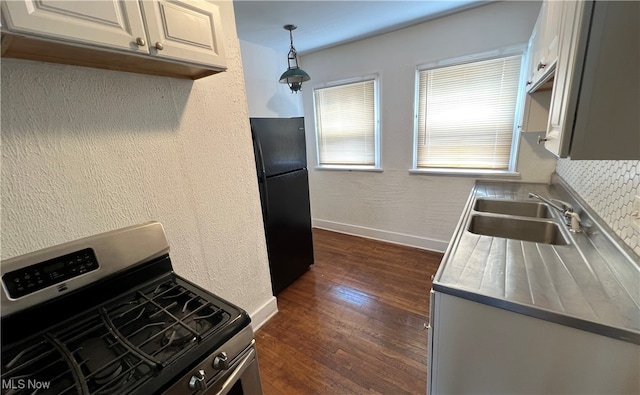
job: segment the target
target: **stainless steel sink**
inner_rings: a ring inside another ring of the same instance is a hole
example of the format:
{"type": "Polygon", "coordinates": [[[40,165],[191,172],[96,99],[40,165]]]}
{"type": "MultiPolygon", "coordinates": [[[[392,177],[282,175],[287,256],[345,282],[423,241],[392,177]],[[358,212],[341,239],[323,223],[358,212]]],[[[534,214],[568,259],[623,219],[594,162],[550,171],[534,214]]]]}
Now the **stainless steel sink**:
{"type": "Polygon", "coordinates": [[[474,206],[474,211],[520,216],[539,218],[551,218],[551,214],[548,205],[540,202],[530,201],[497,200],[491,199],[477,199],[474,206]]]}
{"type": "Polygon", "coordinates": [[[550,221],[539,221],[516,218],[502,217],[483,215],[473,215],[468,226],[468,230],[473,233],[483,235],[541,243],[557,245],[565,245],[569,244],[563,235],[558,224],[550,221]]]}

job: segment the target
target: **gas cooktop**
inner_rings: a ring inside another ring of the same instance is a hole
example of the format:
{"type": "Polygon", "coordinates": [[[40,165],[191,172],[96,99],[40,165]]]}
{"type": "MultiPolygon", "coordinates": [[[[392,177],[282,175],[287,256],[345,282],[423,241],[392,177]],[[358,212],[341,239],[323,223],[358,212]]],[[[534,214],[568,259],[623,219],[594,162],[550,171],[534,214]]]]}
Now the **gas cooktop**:
{"type": "MultiPolygon", "coordinates": [[[[92,281],[80,287],[74,287],[73,276],[48,276],[46,280],[63,277],[49,286],[58,289],[55,297],[13,308],[13,313],[2,316],[2,394],[151,394],[167,389],[215,350],[249,325],[250,319],[244,311],[173,273],[170,259],[163,245],[161,255],[153,251],[143,254],[154,257],[129,265],[121,265],[123,270],[93,270],[82,273],[93,277],[92,281]]],[[[39,290],[27,293],[21,291],[13,298],[5,282],[20,283],[14,280],[19,277],[23,284],[37,273],[72,273],[62,268],[60,262],[70,265],[68,258],[59,259],[60,250],[57,246],[53,258],[25,265],[20,268],[3,273],[4,304],[38,296],[39,290]]],[[[98,269],[111,265],[97,242],[90,241],[67,247],[73,250],[80,246],[83,258],[87,252],[86,244],[96,246],[88,248],[98,269]]],[[[15,261],[5,266],[15,268],[15,261]]],[[[122,259],[124,254],[115,254],[122,259]]]]}

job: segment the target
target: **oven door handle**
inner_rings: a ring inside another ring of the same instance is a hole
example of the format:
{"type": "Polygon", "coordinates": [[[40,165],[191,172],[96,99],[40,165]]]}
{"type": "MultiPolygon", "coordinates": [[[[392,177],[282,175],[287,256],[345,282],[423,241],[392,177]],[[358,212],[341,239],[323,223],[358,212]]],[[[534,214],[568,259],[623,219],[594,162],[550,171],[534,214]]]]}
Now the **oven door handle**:
{"type": "Polygon", "coordinates": [[[227,378],[223,384],[221,389],[217,392],[215,392],[215,395],[223,395],[227,393],[235,383],[238,379],[245,371],[254,359],[255,357],[255,348],[251,348],[249,352],[237,366],[233,372],[227,378]]]}

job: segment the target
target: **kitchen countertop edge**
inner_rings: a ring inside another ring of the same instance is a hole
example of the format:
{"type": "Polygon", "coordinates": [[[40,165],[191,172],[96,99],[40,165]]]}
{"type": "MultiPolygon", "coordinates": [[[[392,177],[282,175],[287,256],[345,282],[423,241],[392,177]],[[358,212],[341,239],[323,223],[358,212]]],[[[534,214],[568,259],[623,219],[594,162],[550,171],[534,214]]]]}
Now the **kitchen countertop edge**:
{"type": "MultiPolygon", "coordinates": [[[[531,305],[470,290],[460,286],[439,281],[447,270],[447,265],[455,255],[462,237],[466,231],[465,227],[472,212],[473,205],[478,197],[478,186],[489,181],[477,181],[471,192],[458,222],[450,243],[446,250],[441,263],[433,279],[433,290],[502,309],[581,330],[640,345],[640,333],[630,329],[579,317],[566,312],[556,311],[539,306],[531,305]]],[[[534,185],[559,186],[573,197],[573,191],[565,186],[563,180],[556,177],[553,184],[541,184],[521,182],[495,181],[490,181],[491,183],[517,185],[522,186],[527,185],[536,186],[534,185]]],[[[583,201],[576,199],[581,208],[589,214],[589,218],[596,221],[602,221],[597,215],[593,215],[592,210],[585,210],[583,201]]],[[[622,250],[620,254],[626,254],[628,250],[622,250]]],[[[603,226],[598,222],[598,226],[603,226]]]]}
{"type": "Polygon", "coordinates": [[[444,285],[434,281],[433,286],[434,290],[454,296],[502,309],[566,326],[606,336],[612,338],[640,345],[640,333],[636,333],[623,328],[615,327],[591,321],[545,309],[502,299],[492,297],[459,288],[444,285]]]}

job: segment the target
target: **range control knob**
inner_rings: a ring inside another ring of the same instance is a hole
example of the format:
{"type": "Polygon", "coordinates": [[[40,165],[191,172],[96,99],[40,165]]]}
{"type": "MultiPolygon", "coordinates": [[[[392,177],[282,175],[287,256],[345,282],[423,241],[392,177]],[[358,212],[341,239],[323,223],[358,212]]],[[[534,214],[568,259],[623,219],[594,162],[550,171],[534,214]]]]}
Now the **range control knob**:
{"type": "Polygon", "coordinates": [[[202,391],[206,389],[206,384],[205,371],[203,370],[198,370],[191,378],[189,382],[189,388],[191,389],[198,390],[202,391]]]}
{"type": "Polygon", "coordinates": [[[229,368],[229,364],[228,357],[226,352],[222,352],[216,356],[213,362],[213,366],[215,369],[222,370],[228,370],[229,368]]]}

